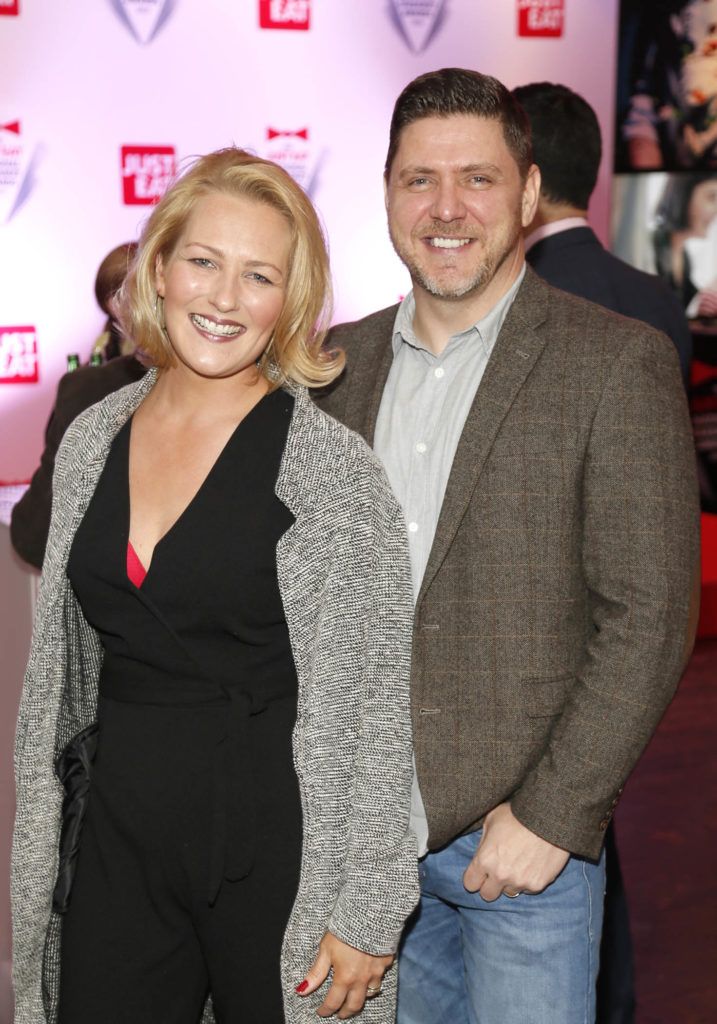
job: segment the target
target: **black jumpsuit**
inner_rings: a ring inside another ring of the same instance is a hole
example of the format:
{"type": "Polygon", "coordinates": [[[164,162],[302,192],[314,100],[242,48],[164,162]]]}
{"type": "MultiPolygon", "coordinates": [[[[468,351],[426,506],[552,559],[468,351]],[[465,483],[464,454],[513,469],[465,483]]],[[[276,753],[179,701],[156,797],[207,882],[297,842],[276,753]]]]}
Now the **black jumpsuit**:
{"type": "Polygon", "coordinates": [[[301,808],[291,752],[291,733],[296,714],[297,681],[277,579],[275,546],[294,520],[274,491],[293,406],[293,398],[279,389],[261,400],[236,429],[189,506],[155,548],[149,571],[139,589],[127,577],[130,421],[118,434],[71,551],[67,572],[87,620],[100,634],[105,653],[99,686],[99,740],[73,892],[63,931],[59,1024],[196,1024],[208,990],[220,1024],[279,1024],[283,1021],[279,969],[280,946],[298,884],[301,843],[301,808]]]}

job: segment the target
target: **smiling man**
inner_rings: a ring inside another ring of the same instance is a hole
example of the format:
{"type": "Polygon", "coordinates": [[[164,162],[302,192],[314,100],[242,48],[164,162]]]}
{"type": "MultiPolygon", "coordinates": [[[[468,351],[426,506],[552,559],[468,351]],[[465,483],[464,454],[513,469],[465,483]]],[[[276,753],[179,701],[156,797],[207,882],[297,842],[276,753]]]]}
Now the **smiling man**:
{"type": "Polygon", "coordinates": [[[368,439],[382,458],[408,522],[416,605],[412,692],[416,773],[412,811],[421,850],[422,902],[406,933],[399,962],[399,1024],[589,1024],[594,1020],[604,878],[602,840],[626,779],[674,692],[693,640],[698,553],[698,516],[692,439],[676,352],[664,334],[547,286],[525,264],[521,230],[534,218],[540,186],[524,112],[500,82],[472,71],[446,69],[419,77],[405,88],[394,109],[384,178],[390,237],[414,284],[401,304],[333,330],[330,341],[346,349],[347,372],[322,405],[368,439]]]}

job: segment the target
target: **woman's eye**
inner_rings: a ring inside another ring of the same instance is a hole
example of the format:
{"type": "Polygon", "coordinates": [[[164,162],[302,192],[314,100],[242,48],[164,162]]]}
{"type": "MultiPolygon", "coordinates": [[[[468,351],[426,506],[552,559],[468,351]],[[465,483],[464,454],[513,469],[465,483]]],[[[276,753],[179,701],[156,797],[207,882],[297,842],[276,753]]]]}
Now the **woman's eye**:
{"type": "Polygon", "coordinates": [[[191,259],[191,262],[198,266],[203,267],[209,267],[213,266],[212,261],[207,258],[199,257],[191,259]]]}
{"type": "Polygon", "coordinates": [[[259,284],[269,284],[273,283],[266,277],[258,272],[253,272],[251,275],[252,279],[256,280],[259,284]]]}

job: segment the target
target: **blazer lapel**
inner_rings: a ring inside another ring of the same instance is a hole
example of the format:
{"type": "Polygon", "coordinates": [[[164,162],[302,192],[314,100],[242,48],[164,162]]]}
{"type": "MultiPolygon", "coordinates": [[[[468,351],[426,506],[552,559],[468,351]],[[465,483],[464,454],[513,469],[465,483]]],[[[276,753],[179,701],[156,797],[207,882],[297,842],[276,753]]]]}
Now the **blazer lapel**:
{"type": "Polygon", "coordinates": [[[540,334],[534,329],[545,320],[547,315],[548,287],[527,267],[526,275],[502,327],[465,423],[456,451],[444,498],[433,544],[418,599],[419,604],[435,577],[446,556],[473,494],[488,455],[501,425],[547,342],[547,333],[540,334]]]}
{"type": "Polygon", "coordinates": [[[366,333],[357,337],[356,351],[353,355],[352,377],[362,384],[349,388],[344,418],[345,424],[362,435],[372,447],[377,418],[383,392],[393,361],[392,338],[397,306],[393,306],[368,319],[366,333]]]}

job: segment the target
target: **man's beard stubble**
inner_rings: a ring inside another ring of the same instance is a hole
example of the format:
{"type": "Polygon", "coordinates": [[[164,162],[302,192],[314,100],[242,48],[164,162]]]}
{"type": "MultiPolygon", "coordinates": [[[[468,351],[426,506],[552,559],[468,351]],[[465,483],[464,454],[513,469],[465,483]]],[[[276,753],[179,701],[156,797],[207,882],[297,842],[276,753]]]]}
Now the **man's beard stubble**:
{"type": "MultiPolygon", "coordinates": [[[[496,249],[489,247],[483,249],[483,257],[472,276],[462,284],[456,287],[448,287],[442,284],[434,277],[429,276],[397,241],[393,234],[389,221],[389,234],[396,253],[409,272],[413,284],[436,298],[455,301],[481,292],[493,279],[504,262],[513,252],[522,230],[522,224],[518,216],[513,225],[513,229],[504,244],[496,249]]],[[[428,230],[422,228],[419,237],[461,237],[445,225],[429,225],[428,230]]],[[[485,246],[485,235],[477,240],[485,246]]]]}

